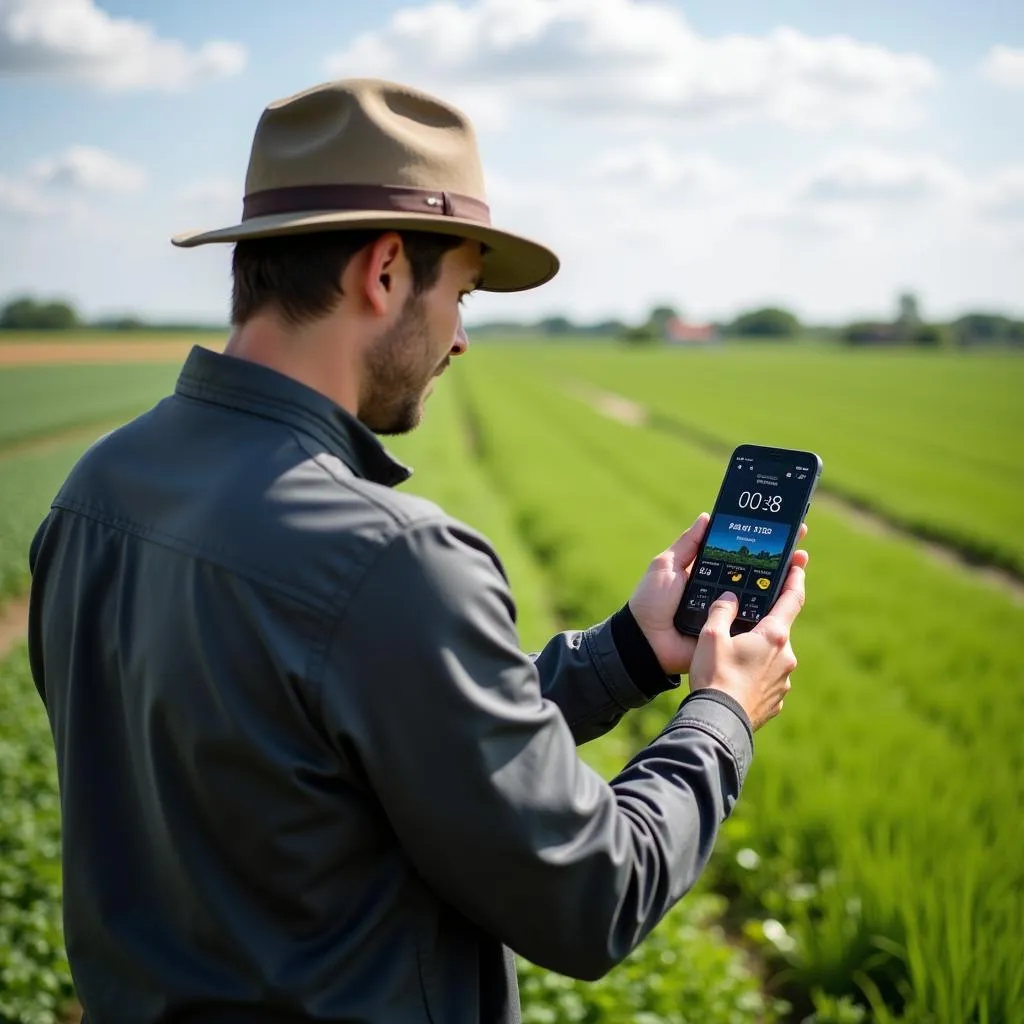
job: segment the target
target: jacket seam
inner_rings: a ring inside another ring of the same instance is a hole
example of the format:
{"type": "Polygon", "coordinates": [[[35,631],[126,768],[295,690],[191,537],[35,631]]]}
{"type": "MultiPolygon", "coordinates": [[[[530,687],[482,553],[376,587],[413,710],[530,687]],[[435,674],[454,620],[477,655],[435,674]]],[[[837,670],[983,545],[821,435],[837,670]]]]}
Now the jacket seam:
{"type": "Polygon", "coordinates": [[[717,740],[725,747],[738,768],[742,769],[743,764],[745,759],[739,754],[730,738],[715,726],[696,718],[683,717],[685,718],[675,719],[665,731],[665,735],[682,728],[696,728],[717,740]]]}
{"type": "Polygon", "coordinates": [[[177,554],[193,558],[203,563],[234,574],[255,584],[269,587],[286,596],[300,606],[322,615],[329,615],[332,606],[319,603],[310,600],[307,592],[295,589],[275,577],[271,577],[249,567],[242,566],[217,557],[215,553],[180,537],[142,525],[133,520],[110,514],[93,505],[58,496],[52,503],[51,507],[61,509],[117,531],[121,533],[154,543],[177,554]]]}
{"type": "MultiPolygon", "coordinates": [[[[355,604],[360,591],[367,583],[372,573],[383,557],[394,548],[396,542],[414,529],[429,525],[447,525],[450,521],[446,516],[435,516],[400,524],[405,527],[388,538],[386,542],[373,550],[372,555],[362,566],[363,571],[357,581],[347,589],[345,602],[339,607],[336,603],[332,605],[327,618],[327,626],[320,641],[312,646],[307,664],[310,678],[316,688],[318,707],[323,715],[323,702],[324,680],[322,676],[327,652],[343,625],[350,610],[355,604]]],[[[341,592],[339,588],[332,593],[333,599],[341,592]]]]}
{"type": "Polygon", "coordinates": [[[232,409],[265,419],[272,419],[261,411],[258,406],[263,405],[271,409],[292,414],[314,427],[328,427],[333,435],[338,432],[323,422],[323,418],[288,400],[276,398],[263,392],[255,396],[251,389],[220,383],[215,385],[187,377],[180,384],[175,393],[181,397],[210,404],[225,404],[216,402],[217,397],[242,400],[242,405],[231,405],[232,409]]]}
{"type": "Polygon", "coordinates": [[[319,453],[312,450],[303,436],[292,426],[289,432],[321,472],[335,482],[361,497],[380,511],[388,516],[394,525],[400,527],[410,526],[422,521],[411,516],[403,516],[398,510],[383,502],[369,491],[369,487],[356,485],[382,486],[357,475],[355,470],[340,456],[335,456],[354,473],[350,479],[340,476],[318,460],[319,453]]]}
{"type": "Polygon", "coordinates": [[[603,663],[603,656],[595,648],[589,634],[590,630],[585,630],[582,634],[591,662],[594,666],[612,702],[625,713],[632,709],[633,705],[626,702],[618,685],[613,679],[603,663]]]}

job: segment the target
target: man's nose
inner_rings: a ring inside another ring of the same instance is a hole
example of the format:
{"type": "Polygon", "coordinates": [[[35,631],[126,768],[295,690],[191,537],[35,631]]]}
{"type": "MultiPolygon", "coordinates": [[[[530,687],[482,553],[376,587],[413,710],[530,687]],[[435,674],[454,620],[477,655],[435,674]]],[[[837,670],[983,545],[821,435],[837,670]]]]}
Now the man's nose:
{"type": "Polygon", "coordinates": [[[469,340],[460,314],[457,324],[452,346],[452,351],[454,355],[462,355],[468,350],[469,344],[469,340]]]}

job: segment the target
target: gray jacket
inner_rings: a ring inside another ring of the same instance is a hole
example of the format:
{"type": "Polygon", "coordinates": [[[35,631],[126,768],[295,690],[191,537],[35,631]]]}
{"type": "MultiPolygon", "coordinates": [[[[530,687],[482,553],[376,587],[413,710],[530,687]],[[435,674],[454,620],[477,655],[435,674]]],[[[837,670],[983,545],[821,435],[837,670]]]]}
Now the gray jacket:
{"type": "Polygon", "coordinates": [[[626,956],[699,877],[721,823],[737,799],[752,753],[749,725],[735,701],[707,690],[688,697],[662,732],[609,785],[580,761],[575,749],[678,680],[665,678],[626,608],[592,629],[562,633],[532,659],[518,649],[513,601],[499,560],[483,537],[427,502],[391,488],[409,476],[369,431],[323,396],[266,368],[196,348],[189,357],[172,397],[95,444],[74,467],[31,546],[30,659],[53,729],[62,797],[66,945],[75,981],[89,1024],[331,1022],[505,1024],[519,1017],[512,950],[547,968],[584,979],[598,978],[626,956]]]}

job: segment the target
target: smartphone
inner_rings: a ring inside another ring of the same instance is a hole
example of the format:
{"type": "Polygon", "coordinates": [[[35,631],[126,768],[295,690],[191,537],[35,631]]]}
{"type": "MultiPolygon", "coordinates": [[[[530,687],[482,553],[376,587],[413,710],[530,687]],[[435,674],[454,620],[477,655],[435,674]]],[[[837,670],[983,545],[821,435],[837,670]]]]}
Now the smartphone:
{"type": "Polygon", "coordinates": [[[800,526],[806,515],[822,469],[822,460],[812,452],[743,444],[733,452],[703,540],[697,554],[674,621],[679,632],[697,636],[705,623],[710,605],[725,591],[736,593],[740,606],[731,633],[748,632],[771,609],[783,586],[800,526]]]}

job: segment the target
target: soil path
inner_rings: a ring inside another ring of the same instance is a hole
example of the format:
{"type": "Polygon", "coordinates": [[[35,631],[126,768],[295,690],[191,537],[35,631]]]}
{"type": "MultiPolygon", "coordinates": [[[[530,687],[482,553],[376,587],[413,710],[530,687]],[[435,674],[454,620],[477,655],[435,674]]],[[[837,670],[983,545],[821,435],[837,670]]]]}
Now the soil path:
{"type": "Polygon", "coordinates": [[[178,362],[183,361],[195,343],[207,347],[214,347],[204,340],[175,339],[144,341],[54,341],[0,342],[0,367],[64,364],[178,362]]]}
{"type": "Polygon", "coordinates": [[[4,658],[19,643],[25,638],[27,633],[29,603],[27,595],[8,602],[0,607],[0,659],[4,658]]]}
{"type": "MultiPolygon", "coordinates": [[[[981,565],[967,558],[953,546],[922,537],[910,529],[876,512],[862,508],[842,496],[819,488],[813,500],[818,507],[826,507],[862,532],[897,538],[914,546],[933,560],[955,568],[961,573],[999,590],[1017,604],[1024,604],[1024,580],[998,567],[981,565]]],[[[578,381],[570,381],[566,387],[567,391],[585,402],[606,417],[634,427],[646,426],[665,430],[664,425],[653,418],[645,407],[623,396],[601,390],[578,381]]],[[[720,455],[725,447],[717,442],[695,436],[686,438],[689,442],[720,455]]]]}

